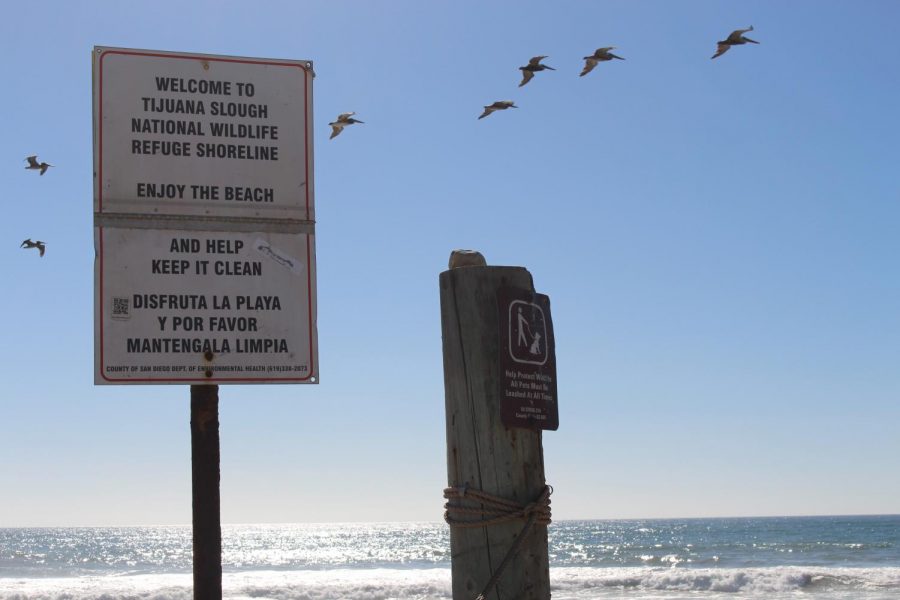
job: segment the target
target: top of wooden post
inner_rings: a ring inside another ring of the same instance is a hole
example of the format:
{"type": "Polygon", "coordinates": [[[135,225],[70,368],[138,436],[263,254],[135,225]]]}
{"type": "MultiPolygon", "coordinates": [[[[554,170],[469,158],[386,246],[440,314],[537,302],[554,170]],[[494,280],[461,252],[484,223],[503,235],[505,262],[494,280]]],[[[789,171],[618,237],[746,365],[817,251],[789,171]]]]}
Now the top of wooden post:
{"type": "Polygon", "coordinates": [[[458,249],[452,251],[449,260],[449,269],[453,269],[463,267],[477,266],[482,267],[487,266],[484,256],[479,252],[475,250],[470,250],[458,249]]]}

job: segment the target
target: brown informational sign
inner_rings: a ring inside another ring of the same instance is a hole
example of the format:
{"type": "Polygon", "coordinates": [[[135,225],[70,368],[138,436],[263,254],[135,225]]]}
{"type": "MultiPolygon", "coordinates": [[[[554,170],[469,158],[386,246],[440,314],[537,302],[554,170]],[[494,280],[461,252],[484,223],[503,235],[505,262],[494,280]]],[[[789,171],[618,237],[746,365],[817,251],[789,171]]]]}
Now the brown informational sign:
{"type": "Polygon", "coordinates": [[[546,295],[515,288],[503,288],[498,294],[500,333],[500,352],[501,420],[505,426],[534,429],[557,430],[559,422],[557,398],[555,347],[549,299],[546,295]]]}

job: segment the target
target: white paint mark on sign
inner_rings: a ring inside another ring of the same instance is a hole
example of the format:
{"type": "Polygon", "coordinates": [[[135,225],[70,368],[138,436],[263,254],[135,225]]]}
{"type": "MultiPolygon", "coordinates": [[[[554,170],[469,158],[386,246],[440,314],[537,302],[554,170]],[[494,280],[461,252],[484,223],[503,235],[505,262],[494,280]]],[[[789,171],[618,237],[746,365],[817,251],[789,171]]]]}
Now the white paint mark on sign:
{"type": "Polygon", "coordinates": [[[305,271],[304,264],[299,259],[289,256],[287,252],[274,247],[268,241],[261,239],[254,240],[253,246],[256,251],[281,266],[288,269],[297,275],[302,275],[305,271]]]}

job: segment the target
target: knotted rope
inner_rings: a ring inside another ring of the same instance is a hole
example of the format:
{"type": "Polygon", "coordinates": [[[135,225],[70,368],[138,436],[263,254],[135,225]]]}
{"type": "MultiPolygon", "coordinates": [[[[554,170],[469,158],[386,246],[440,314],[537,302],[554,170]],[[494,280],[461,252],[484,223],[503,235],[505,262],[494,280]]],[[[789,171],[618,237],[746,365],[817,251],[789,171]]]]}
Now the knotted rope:
{"type": "Polygon", "coordinates": [[[476,490],[470,489],[466,486],[445,488],[444,497],[447,501],[444,506],[445,510],[444,519],[452,527],[469,528],[490,526],[515,520],[525,520],[526,524],[481,593],[475,599],[484,600],[497,582],[507,565],[519,551],[527,535],[535,523],[547,526],[551,523],[550,499],[553,489],[547,484],[536,501],[525,505],[476,490]],[[464,501],[479,506],[463,506],[464,501]],[[482,518],[472,518],[478,515],[482,518]]]}

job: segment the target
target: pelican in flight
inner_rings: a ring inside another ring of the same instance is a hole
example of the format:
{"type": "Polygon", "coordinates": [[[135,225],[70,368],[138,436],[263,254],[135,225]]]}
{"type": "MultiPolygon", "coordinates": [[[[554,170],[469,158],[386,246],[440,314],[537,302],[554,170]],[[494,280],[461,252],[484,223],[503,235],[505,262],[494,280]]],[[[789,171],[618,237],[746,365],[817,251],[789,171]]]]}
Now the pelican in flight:
{"type": "Polygon", "coordinates": [[[36,154],[31,156],[27,156],[25,160],[30,164],[24,168],[31,170],[39,170],[41,177],[49,167],[54,166],[44,162],[38,163],[36,154]]]}
{"type": "Polygon", "coordinates": [[[590,56],[583,57],[585,61],[585,66],[579,76],[583,76],[590,72],[599,62],[608,61],[614,59],[625,60],[625,59],[610,52],[610,50],[616,49],[614,47],[605,47],[603,48],[599,48],[590,56]]]}
{"type": "Polygon", "coordinates": [[[332,133],[329,139],[332,139],[341,133],[344,127],[350,125],[357,123],[365,123],[351,117],[357,113],[354,112],[345,112],[337,116],[337,120],[328,124],[332,127],[332,133]]]}
{"type": "Polygon", "coordinates": [[[748,43],[759,44],[759,42],[746,37],[742,34],[754,30],[752,24],[749,28],[736,30],[731,33],[725,40],[718,41],[717,49],[715,54],[710,58],[714,59],[728,51],[733,46],[748,43]]]}
{"type": "Polygon", "coordinates": [[[503,100],[501,101],[497,101],[490,105],[484,107],[484,112],[477,119],[481,119],[489,115],[495,111],[500,110],[504,110],[510,108],[518,108],[513,101],[509,100],[503,100]]]}
{"type": "Polygon", "coordinates": [[[541,61],[548,56],[535,56],[529,60],[529,63],[525,66],[519,68],[523,73],[523,78],[519,85],[521,87],[528,83],[534,76],[534,72],[542,71],[546,69],[555,70],[554,68],[547,65],[541,64],[541,61]]]}
{"type": "Polygon", "coordinates": [[[39,256],[43,258],[45,251],[46,247],[44,242],[40,241],[33,241],[29,238],[22,242],[20,247],[28,249],[37,248],[39,252],[39,256]]]}

